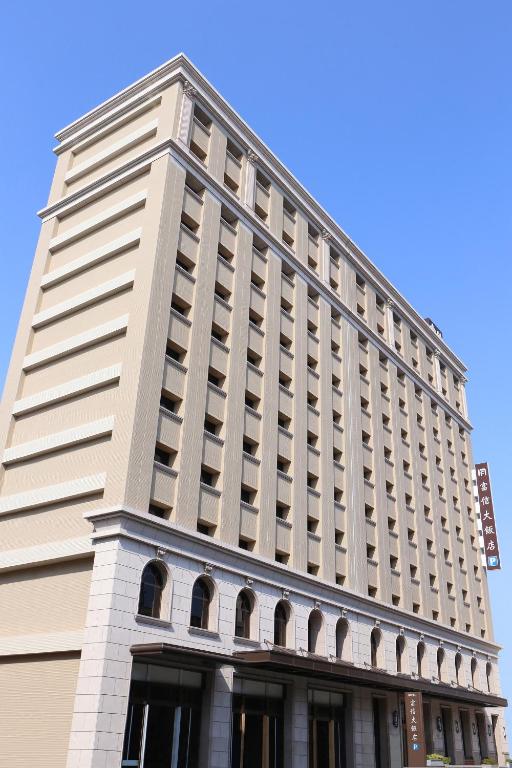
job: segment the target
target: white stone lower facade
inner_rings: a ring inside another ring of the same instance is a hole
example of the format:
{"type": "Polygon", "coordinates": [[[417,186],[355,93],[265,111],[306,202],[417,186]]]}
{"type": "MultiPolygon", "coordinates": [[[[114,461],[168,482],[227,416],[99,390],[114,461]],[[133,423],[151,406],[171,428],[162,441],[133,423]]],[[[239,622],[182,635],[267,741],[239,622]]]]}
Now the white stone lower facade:
{"type": "Polygon", "coordinates": [[[95,558],[69,747],[68,768],[104,768],[114,766],[212,768],[263,766],[270,768],[339,768],[394,768],[408,764],[404,756],[401,699],[404,690],[422,690],[425,707],[427,751],[450,755],[453,764],[480,764],[484,757],[502,760],[507,749],[500,695],[495,646],[468,638],[476,647],[464,645],[464,637],[450,629],[401,612],[197,534],[187,533],[144,514],[115,510],[93,514],[95,558]],[[154,562],[163,576],[158,616],[140,615],[141,581],[145,567],[154,562]],[[211,587],[206,627],[191,626],[192,593],[199,577],[211,587]],[[243,589],[250,595],[251,610],[246,622],[246,637],[236,636],[237,597],[243,589]],[[275,646],[276,605],[286,604],[285,648],[275,646]],[[422,644],[421,677],[418,673],[418,643],[422,644]],[[403,653],[397,662],[397,641],[403,653]],[[438,670],[439,648],[443,662],[438,670]]]}

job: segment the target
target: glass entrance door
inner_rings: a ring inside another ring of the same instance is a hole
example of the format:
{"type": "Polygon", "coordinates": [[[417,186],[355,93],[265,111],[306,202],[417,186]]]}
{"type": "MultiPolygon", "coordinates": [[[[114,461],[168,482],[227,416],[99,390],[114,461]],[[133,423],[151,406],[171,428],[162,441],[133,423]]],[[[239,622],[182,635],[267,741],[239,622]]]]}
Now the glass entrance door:
{"type": "Polygon", "coordinates": [[[343,694],[324,691],[309,690],[309,768],[346,768],[345,753],[345,726],[343,702],[343,694]]]}
{"type": "Polygon", "coordinates": [[[445,756],[449,757],[452,763],[455,763],[455,755],[453,733],[453,721],[451,709],[443,707],[441,709],[443,733],[444,745],[444,752],[445,756]]]}
{"type": "Polygon", "coordinates": [[[169,681],[132,680],[123,748],[122,768],[199,768],[199,746],[202,690],[202,675],[198,673],[167,669],[150,672],[169,681]]]}
{"type": "Polygon", "coordinates": [[[374,743],[374,755],[376,768],[389,768],[389,738],[387,728],[387,720],[386,699],[375,697],[373,699],[373,721],[374,743]]]}
{"type": "Polygon", "coordinates": [[[236,679],[235,684],[235,692],[233,696],[231,768],[284,768],[284,734],[283,685],[250,680],[236,679]]]}
{"type": "Polygon", "coordinates": [[[477,712],[475,715],[478,737],[480,756],[481,760],[489,757],[488,743],[487,741],[486,726],[485,715],[481,712],[477,712]]]}

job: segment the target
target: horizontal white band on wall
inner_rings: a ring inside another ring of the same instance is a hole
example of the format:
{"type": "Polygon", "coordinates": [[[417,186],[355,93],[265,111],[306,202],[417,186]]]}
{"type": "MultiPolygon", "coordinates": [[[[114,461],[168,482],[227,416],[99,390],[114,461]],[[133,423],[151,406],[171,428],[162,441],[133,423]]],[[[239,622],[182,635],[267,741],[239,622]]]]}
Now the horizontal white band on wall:
{"type": "Polygon", "coordinates": [[[56,433],[51,434],[39,439],[27,442],[5,449],[2,460],[4,465],[23,459],[30,458],[82,443],[86,441],[111,434],[114,426],[115,416],[108,417],[56,433]]]}
{"type": "Polygon", "coordinates": [[[41,565],[46,563],[71,559],[80,558],[81,556],[93,553],[92,538],[88,535],[75,538],[49,542],[25,548],[5,551],[0,553],[0,570],[5,570],[23,567],[27,565],[41,565]]]}
{"type": "Polygon", "coordinates": [[[158,126],[158,118],[139,128],[88,159],[70,169],[65,176],[65,182],[69,184],[75,182],[81,177],[109,161],[124,153],[124,152],[156,134],[158,126]]]}
{"type": "Polygon", "coordinates": [[[76,651],[80,651],[82,647],[84,634],[84,630],[76,630],[56,633],[1,637],[0,640],[0,656],[5,656],[76,651]]]}
{"type": "Polygon", "coordinates": [[[51,239],[49,245],[49,250],[51,253],[96,230],[138,208],[144,205],[147,195],[147,190],[141,190],[141,191],[94,216],[84,221],[80,224],[65,231],[61,234],[51,239]]]}
{"type": "Polygon", "coordinates": [[[5,514],[55,503],[87,496],[100,492],[104,490],[107,476],[105,472],[75,479],[64,483],[46,486],[28,491],[1,497],[0,502],[0,514],[5,514]]]}
{"type": "Polygon", "coordinates": [[[67,339],[26,356],[23,361],[23,371],[30,370],[51,361],[65,356],[73,352],[79,351],[102,341],[118,335],[127,329],[129,317],[130,315],[126,314],[113,320],[67,339]]]}
{"type": "Polygon", "coordinates": [[[28,397],[19,400],[15,402],[12,411],[14,415],[19,415],[57,403],[78,395],[118,381],[120,377],[123,364],[119,363],[100,370],[98,370],[86,375],[66,382],[55,387],[47,389],[28,397]]]}
{"type": "Polygon", "coordinates": [[[39,328],[51,322],[64,317],[78,310],[86,308],[102,300],[118,293],[133,285],[135,277],[135,270],[129,271],[86,291],[80,293],[65,301],[61,302],[38,313],[33,317],[32,328],[39,328]]]}
{"type": "Polygon", "coordinates": [[[114,118],[106,123],[103,121],[92,131],[89,129],[86,136],[80,140],[63,141],[53,150],[56,154],[60,154],[68,148],[68,144],[74,143],[73,151],[78,152],[92,145],[109,134],[143,114],[149,111],[161,103],[162,95],[157,94],[142,103],[114,118]]]}
{"type": "Polygon", "coordinates": [[[139,244],[142,232],[142,228],[138,228],[98,248],[93,250],[74,260],[64,265],[49,272],[41,278],[41,286],[43,290],[47,288],[82,272],[89,268],[98,264],[130,248],[139,244]]]}

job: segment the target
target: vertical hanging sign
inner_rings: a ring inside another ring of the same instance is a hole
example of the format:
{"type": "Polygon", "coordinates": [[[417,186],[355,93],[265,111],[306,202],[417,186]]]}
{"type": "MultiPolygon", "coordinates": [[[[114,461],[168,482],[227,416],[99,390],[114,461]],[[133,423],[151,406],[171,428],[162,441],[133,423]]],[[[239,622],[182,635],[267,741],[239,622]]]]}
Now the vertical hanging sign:
{"type": "Polygon", "coordinates": [[[478,500],[480,508],[480,514],[486,566],[488,570],[496,570],[501,569],[500,560],[499,549],[493,505],[488,465],[487,463],[481,463],[475,465],[478,500]]]}
{"type": "Polygon", "coordinates": [[[426,749],[423,718],[423,709],[422,694],[417,692],[404,693],[405,707],[405,716],[407,747],[407,766],[410,768],[423,768],[426,764],[426,749]]]}

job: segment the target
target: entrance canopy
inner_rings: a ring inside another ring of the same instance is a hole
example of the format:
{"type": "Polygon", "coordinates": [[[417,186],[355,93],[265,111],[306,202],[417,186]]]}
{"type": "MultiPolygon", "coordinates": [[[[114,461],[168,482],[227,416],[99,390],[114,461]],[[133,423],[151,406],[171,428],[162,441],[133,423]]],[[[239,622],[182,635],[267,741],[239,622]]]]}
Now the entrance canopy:
{"type": "Polygon", "coordinates": [[[416,690],[430,696],[478,707],[507,707],[507,700],[499,696],[470,688],[438,682],[401,673],[392,674],[377,668],[356,666],[348,662],[332,657],[327,658],[304,652],[298,652],[271,645],[264,649],[236,652],[231,655],[181,647],[166,643],[151,643],[131,646],[131,652],[136,660],[162,664],[169,663],[179,663],[193,668],[212,669],[221,664],[230,664],[240,669],[265,671],[304,676],[380,689],[402,692],[416,690]]]}

